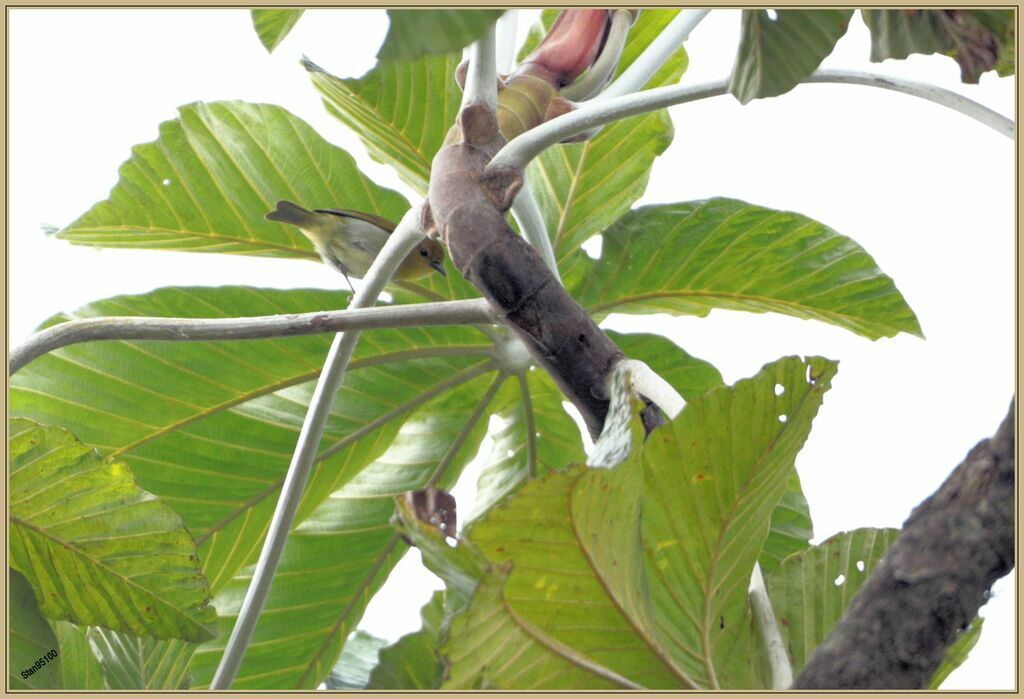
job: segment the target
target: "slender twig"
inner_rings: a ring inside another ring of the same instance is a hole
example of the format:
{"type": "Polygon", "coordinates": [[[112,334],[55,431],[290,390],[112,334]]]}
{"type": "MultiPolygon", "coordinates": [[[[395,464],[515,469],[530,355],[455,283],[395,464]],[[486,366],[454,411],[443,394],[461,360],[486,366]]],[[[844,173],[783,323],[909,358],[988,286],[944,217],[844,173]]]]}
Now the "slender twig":
{"type": "Polygon", "coordinates": [[[348,330],[360,330],[419,326],[487,323],[495,321],[488,303],[482,299],[474,299],[336,311],[322,311],[296,314],[208,319],[165,317],[102,317],[73,320],[36,332],[10,353],[9,371],[11,375],[33,360],[51,351],[77,343],[108,340],[194,341],[261,339],[318,334],[348,330]]]}
{"type": "MultiPolygon", "coordinates": [[[[594,100],[584,104],[578,109],[551,120],[516,137],[502,148],[488,166],[488,171],[524,168],[532,159],[551,146],[595,127],[628,117],[658,109],[726,94],[728,90],[728,79],[693,86],[673,85],[603,100],[594,100]]],[[[903,79],[870,74],[859,71],[825,70],[814,73],[805,79],[804,83],[829,83],[862,85],[897,91],[945,106],[988,126],[1009,138],[1013,138],[1014,122],[992,110],[950,90],[903,79]]]]}
{"type": "Polygon", "coordinates": [[[487,108],[492,114],[497,108],[497,78],[495,25],[491,24],[471,47],[469,63],[462,103],[463,108],[471,103],[479,104],[487,108]]]}
{"type": "Polygon", "coordinates": [[[508,8],[498,19],[496,25],[496,70],[505,75],[511,71],[515,58],[516,44],[515,40],[517,35],[519,16],[518,10],[508,8]]]}
{"type": "Polygon", "coordinates": [[[793,675],[786,648],[776,621],[759,563],[755,563],[748,591],[749,600],[753,611],[755,624],[763,640],[768,657],[771,676],[771,688],[777,690],[787,689],[792,685],[793,675]]]}
{"type": "Polygon", "coordinates": [[[561,282],[554,251],[542,214],[529,186],[529,181],[525,180],[523,188],[518,192],[512,206],[512,212],[525,238],[539,253],[548,267],[557,279],[561,282]]]}
{"type": "Polygon", "coordinates": [[[526,445],[527,451],[528,478],[533,480],[537,475],[537,446],[536,442],[537,436],[535,418],[528,381],[525,373],[517,373],[517,377],[523,402],[524,424],[527,435],[526,445]]]}
{"type": "Polygon", "coordinates": [[[614,82],[593,99],[603,100],[630,94],[642,89],[647,83],[676,51],[689,36],[690,32],[706,17],[710,10],[706,9],[687,9],[679,12],[674,18],[614,82]]]}
{"type": "Polygon", "coordinates": [[[929,84],[859,71],[837,70],[818,70],[806,79],[804,83],[835,83],[861,85],[900,92],[950,108],[995,130],[1010,139],[1014,138],[1015,125],[1014,121],[978,103],[950,90],[929,84]]]}
{"type": "MultiPolygon", "coordinates": [[[[317,383],[298,440],[256,568],[220,663],[210,685],[210,689],[228,689],[234,681],[264,605],[322,437],[324,428],[359,335],[359,331],[354,330],[336,335],[317,383]]],[[[401,262],[422,238],[422,203],[409,209],[374,261],[350,306],[354,309],[372,306],[401,262]]]]}

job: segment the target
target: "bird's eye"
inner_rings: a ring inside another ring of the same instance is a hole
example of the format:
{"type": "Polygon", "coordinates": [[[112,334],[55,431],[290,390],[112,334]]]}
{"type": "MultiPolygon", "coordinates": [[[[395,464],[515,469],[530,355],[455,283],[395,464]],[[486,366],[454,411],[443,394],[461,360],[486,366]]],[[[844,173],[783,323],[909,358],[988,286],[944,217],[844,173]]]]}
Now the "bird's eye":
{"type": "Polygon", "coordinates": [[[428,256],[428,252],[425,248],[421,248],[420,251],[420,255],[424,257],[426,257],[428,256]]]}

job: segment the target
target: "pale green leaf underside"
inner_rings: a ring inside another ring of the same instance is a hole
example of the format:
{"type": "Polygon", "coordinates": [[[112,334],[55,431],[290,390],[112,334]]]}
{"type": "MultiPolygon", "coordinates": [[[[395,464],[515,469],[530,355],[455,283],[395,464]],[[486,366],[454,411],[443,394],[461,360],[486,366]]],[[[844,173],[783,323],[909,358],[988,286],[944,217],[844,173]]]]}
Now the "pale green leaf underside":
{"type": "Polygon", "coordinates": [[[89,640],[98,657],[110,688],[117,690],[166,690],[187,689],[189,685],[188,664],[197,645],[177,640],[162,641],[151,638],[132,636],[99,628],[90,628],[88,632],[89,640]]]}
{"type": "Polygon", "coordinates": [[[58,236],[72,243],[100,247],[142,248],[317,259],[311,244],[296,227],[265,220],[264,216],[281,199],[290,199],[309,208],[348,208],[398,221],[409,205],[399,193],[380,187],[361,174],[351,156],[323,140],[311,127],[279,106],[239,102],[193,103],[180,108],[178,118],[162,123],[157,141],[135,146],[130,159],[119,168],[119,179],[110,196],[61,231],[58,236]]]}
{"type": "Polygon", "coordinates": [[[836,371],[836,363],[816,357],[803,361],[791,356],[766,366],[755,377],[712,390],[699,400],[690,402],[676,420],[652,434],[643,447],[645,502],[642,534],[648,559],[647,573],[663,641],[676,663],[702,687],[753,688],[766,686],[754,660],[746,593],[751,573],[769,531],[771,516],[786,490],[795,457],[810,431],[812,421],[836,371]]]}
{"type": "Polygon", "coordinates": [[[753,99],[780,95],[787,92],[813,72],[832,51],[839,38],[845,34],[853,10],[776,10],[776,19],[772,19],[764,8],[743,10],[740,42],[728,89],[744,105],[753,99]]]}
{"type": "Polygon", "coordinates": [[[255,31],[264,47],[271,53],[289,33],[303,13],[302,9],[295,10],[289,9],[252,9],[251,15],[255,31]]]}
{"type": "Polygon", "coordinates": [[[822,224],[797,213],[773,210],[731,199],[711,199],[702,201],[643,207],[629,212],[604,233],[603,254],[597,262],[579,255],[566,279],[579,303],[599,317],[611,312],[692,314],[702,316],[716,308],[754,312],[773,312],[830,323],[873,339],[903,332],[922,336],[918,320],[894,284],[857,243],[822,224]]]}
{"type": "MultiPolygon", "coordinates": [[[[310,398],[332,338],[326,335],[240,342],[112,342],[75,345],[40,358],[11,378],[11,413],[63,426],[129,465],[144,488],[160,496],[177,511],[198,540],[204,570],[215,593],[257,552],[288,466],[310,398]]],[[[299,514],[300,522],[324,499],[382,453],[408,414],[426,401],[486,371],[483,336],[469,327],[366,332],[360,341],[324,432],[323,461],[313,470],[299,514]]],[[[140,296],[127,296],[97,302],[75,312],[74,317],[121,315],[216,317],[306,312],[344,306],[346,294],[317,290],[276,291],[242,287],[168,288],[140,296]]]]}
{"type": "Polygon", "coordinates": [[[449,54],[442,56],[423,57],[413,61],[390,61],[382,63],[359,79],[340,79],[309,61],[304,62],[314,86],[320,93],[329,112],[338,118],[358,135],[372,158],[395,168],[402,180],[421,195],[426,194],[431,162],[455,119],[461,100],[461,93],[454,79],[454,72],[460,60],[460,54],[449,54]]]}
{"type": "Polygon", "coordinates": [[[382,61],[405,61],[417,59],[423,56],[443,54],[458,51],[476,40],[486,28],[495,22],[505,10],[433,10],[412,9],[408,10],[387,10],[390,23],[387,35],[377,57],[382,61]]]}
{"type": "MultiPolygon", "coordinates": [[[[477,451],[485,430],[490,405],[504,377],[485,374],[423,405],[404,422],[395,437],[382,444],[387,449],[334,492],[292,529],[271,591],[233,689],[313,689],[327,677],[337,661],[343,643],[356,626],[371,597],[379,589],[407,548],[390,524],[396,495],[432,485],[448,489],[477,451]]],[[[247,565],[216,595],[221,636],[199,648],[191,665],[194,688],[207,687],[217,666],[254,568],[247,565]]]]}
{"type": "Polygon", "coordinates": [[[86,625],[99,625],[136,634],[196,641],[210,639],[215,610],[209,606],[209,590],[200,568],[193,539],[173,510],[138,486],[130,470],[123,462],[105,460],[63,428],[43,427],[26,419],[10,421],[10,509],[12,562],[31,582],[44,615],[86,625]]]}

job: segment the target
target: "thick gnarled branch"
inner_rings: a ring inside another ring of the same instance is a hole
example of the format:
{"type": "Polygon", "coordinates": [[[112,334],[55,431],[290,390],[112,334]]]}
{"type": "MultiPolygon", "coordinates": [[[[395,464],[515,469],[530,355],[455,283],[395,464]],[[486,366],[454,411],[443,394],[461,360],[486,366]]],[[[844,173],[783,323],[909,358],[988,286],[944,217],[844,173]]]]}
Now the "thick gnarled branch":
{"type": "Polygon", "coordinates": [[[794,687],[804,689],[924,689],[942,661],[947,649],[975,616],[987,598],[992,584],[1011,570],[1014,564],[1014,442],[1014,404],[994,437],[979,442],[935,494],[914,509],[899,536],[865,585],[861,588],[832,634],[820,645],[798,677],[794,687]]]}
{"type": "Polygon", "coordinates": [[[576,10],[564,13],[534,53],[510,77],[498,99],[500,115],[483,99],[473,99],[468,92],[459,119],[433,161],[429,191],[430,223],[444,240],[454,265],[471,282],[524,343],[537,362],[550,373],[565,395],[578,407],[592,435],[600,433],[608,405],[604,379],[622,354],[590,317],[564,290],[539,253],[528,243],[514,233],[504,217],[522,183],[522,170],[484,173],[486,166],[505,141],[502,132],[528,129],[557,112],[565,101],[558,94],[558,87],[571,81],[590,65],[596,55],[606,11],[576,10]]]}

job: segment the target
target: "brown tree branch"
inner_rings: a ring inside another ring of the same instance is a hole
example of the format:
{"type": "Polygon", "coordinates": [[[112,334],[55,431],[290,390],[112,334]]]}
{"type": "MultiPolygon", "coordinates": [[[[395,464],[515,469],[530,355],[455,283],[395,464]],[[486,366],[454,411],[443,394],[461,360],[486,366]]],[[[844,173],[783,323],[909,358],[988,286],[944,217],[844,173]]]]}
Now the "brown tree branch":
{"type": "Polygon", "coordinates": [[[979,442],[939,489],[912,512],[896,542],[888,550],[879,566],[851,603],[842,620],[812,656],[795,683],[794,689],[923,689],[941,664],[947,649],[972,620],[987,599],[992,584],[1011,570],[1014,564],[1014,403],[994,437],[979,442]]]}
{"type": "Polygon", "coordinates": [[[566,396],[578,407],[592,435],[599,435],[608,406],[606,379],[610,370],[623,355],[580,306],[565,291],[535,249],[514,233],[504,217],[522,183],[522,171],[515,168],[484,174],[484,170],[507,137],[531,128],[569,107],[557,90],[574,79],[595,60],[608,12],[592,10],[565,10],[540,45],[507,80],[498,96],[497,112],[483,99],[470,98],[467,82],[467,98],[455,124],[433,161],[429,189],[429,215],[424,228],[444,241],[454,265],[481,293],[497,314],[520,338],[536,361],[550,374],[566,396]]]}

